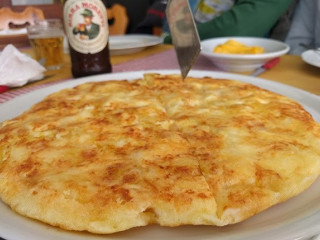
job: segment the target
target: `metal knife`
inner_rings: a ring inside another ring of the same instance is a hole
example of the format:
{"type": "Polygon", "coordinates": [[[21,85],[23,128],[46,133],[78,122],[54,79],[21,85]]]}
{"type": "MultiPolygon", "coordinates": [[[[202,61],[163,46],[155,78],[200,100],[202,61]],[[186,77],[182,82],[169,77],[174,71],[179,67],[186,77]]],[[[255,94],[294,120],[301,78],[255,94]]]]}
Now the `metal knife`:
{"type": "Polygon", "coordinates": [[[197,59],[200,53],[201,49],[200,39],[198,33],[192,13],[189,4],[188,0],[169,0],[166,9],[166,14],[168,21],[169,26],[172,39],[175,49],[179,64],[182,77],[184,79],[197,59]]]}

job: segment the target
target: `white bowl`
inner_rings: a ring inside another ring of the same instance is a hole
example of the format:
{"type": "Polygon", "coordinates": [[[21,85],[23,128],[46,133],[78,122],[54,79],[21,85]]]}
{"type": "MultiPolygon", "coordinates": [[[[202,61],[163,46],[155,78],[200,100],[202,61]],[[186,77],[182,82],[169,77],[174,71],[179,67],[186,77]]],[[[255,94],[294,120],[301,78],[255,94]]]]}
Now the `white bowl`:
{"type": "Polygon", "coordinates": [[[207,58],[216,66],[224,71],[239,72],[251,71],[261,66],[268,61],[275,58],[285,54],[289,51],[289,46],[283,42],[271,39],[264,38],[248,37],[223,37],[219,38],[214,38],[205,40],[201,42],[201,48],[202,46],[201,54],[207,58]],[[265,53],[259,54],[228,54],[214,53],[213,51],[216,46],[225,43],[225,41],[232,39],[242,43],[248,46],[259,46],[265,48],[265,53]]]}

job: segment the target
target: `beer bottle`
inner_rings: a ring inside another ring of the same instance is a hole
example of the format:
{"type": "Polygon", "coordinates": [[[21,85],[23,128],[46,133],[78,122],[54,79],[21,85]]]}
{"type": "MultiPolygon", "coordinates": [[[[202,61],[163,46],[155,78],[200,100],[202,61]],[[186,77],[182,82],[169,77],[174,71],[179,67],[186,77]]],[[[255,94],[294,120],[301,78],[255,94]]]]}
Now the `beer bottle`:
{"type": "Polygon", "coordinates": [[[72,66],[72,73],[75,78],[85,76],[103,73],[108,73],[112,71],[112,67],[110,62],[109,47],[108,41],[109,37],[109,33],[106,6],[102,0],[92,0],[88,1],[84,0],[66,0],[63,7],[64,21],[65,29],[69,44],[72,66]]]}

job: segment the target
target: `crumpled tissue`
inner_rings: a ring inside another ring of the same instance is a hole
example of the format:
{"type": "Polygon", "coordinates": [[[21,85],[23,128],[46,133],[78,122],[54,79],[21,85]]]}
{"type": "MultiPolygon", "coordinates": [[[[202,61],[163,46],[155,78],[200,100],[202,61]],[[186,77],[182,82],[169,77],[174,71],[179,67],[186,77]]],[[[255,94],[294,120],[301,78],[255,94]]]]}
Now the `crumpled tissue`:
{"type": "Polygon", "coordinates": [[[8,44],[3,50],[0,54],[0,85],[11,87],[17,87],[25,85],[26,83],[42,79],[43,77],[43,73],[46,69],[39,63],[27,55],[22,53],[16,48],[12,44],[8,44]]]}

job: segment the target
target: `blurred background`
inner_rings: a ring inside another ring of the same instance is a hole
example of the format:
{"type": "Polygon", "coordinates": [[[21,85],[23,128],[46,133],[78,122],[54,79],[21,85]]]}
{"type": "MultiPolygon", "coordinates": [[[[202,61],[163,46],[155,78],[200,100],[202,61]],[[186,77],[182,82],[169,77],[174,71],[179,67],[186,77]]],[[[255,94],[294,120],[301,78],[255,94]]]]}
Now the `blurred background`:
{"type": "MultiPolygon", "coordinates": [[[[0,0],[0,49],[6,45],[11,43],[17,47],[22,47],[30,45],[26,36],[26,35],[22,30],[32,23],[30,18],[30,14],[33,19],[41,18],[38,13],[41,11],[45,19],[49,19],[54,18],[63,19],[63,0],[0,0]],[[6,16],[5,9],[13,12],[6,16]],[[19,21],[14,19],[19,17],[19,21]],[[19,29],[22,31],[13,31],[19,29]],[[6,24],[2,22],[6,20],[6,24]],[[32,13],[28,12],[33,11],[32,13]]],[[[153,4],[160,0],[106,0],[108,1],[103,1],[107,7],[108,11],[108,18],[109,26],[111,27],[110,32],[111,35],[115,35],[131,33],[144,33],[161,35],[161,26],[155,30],[151,29],[140,31],[139,26],[147,16],[148,10],[153,4]]]]}

